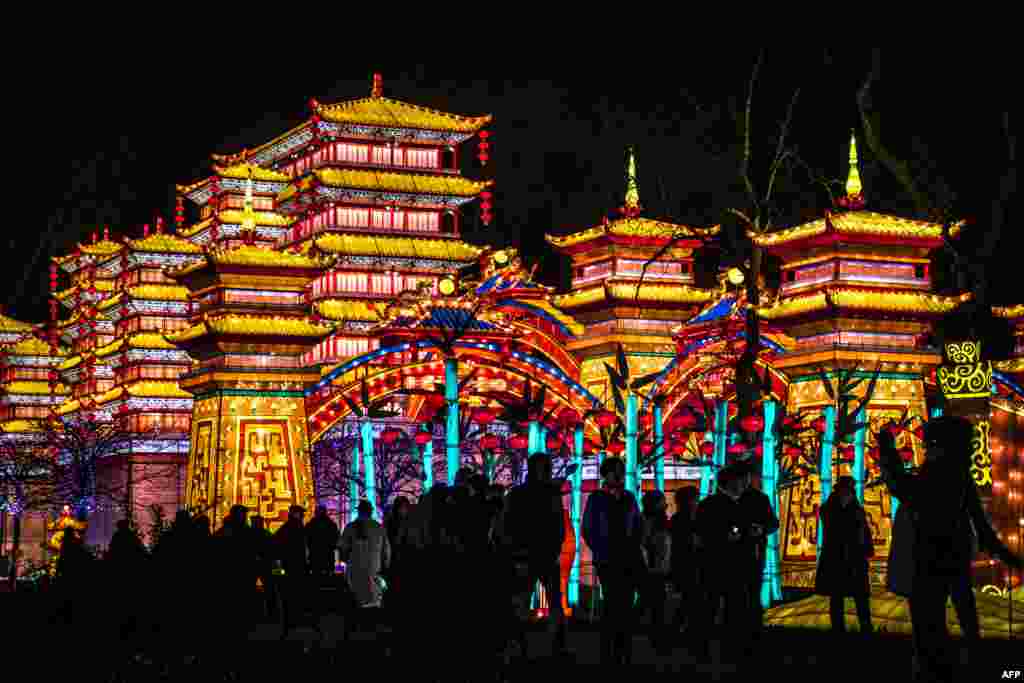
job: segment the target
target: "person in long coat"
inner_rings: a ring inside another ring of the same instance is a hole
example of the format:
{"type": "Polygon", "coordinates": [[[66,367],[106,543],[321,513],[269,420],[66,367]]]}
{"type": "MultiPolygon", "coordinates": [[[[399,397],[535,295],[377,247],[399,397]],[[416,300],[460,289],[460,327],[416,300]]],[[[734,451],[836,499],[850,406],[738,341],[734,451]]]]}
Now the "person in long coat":
{"type": "Polygon", "coordinates": [[[1019,571],[1023,563],[998,538],[984,514],[976,487],[969,472],[974,427],[967,419],[944,415],[925,424],[926,460],[917,476],[907,473],[895,448],[895,437],[885,430],[878,437],[883,477],[892,495],[912,510],[914,523],[913,546],[913,572],[910,589],[910,604],[914,649],[917,667],[914,673],[918,680],[948,680],[951,675],[947,656],[950,651],[946,618],[946,604],[951,593],[969,579],[975,535],[980,548],[1019,571]]]}
{"type": "Polygon", "coordinates": [[[389,565],[390,555],[390,547],[384,527],[372,518],[373,507],[369,501],[361,500],[358,506],[358,516],[356,520],[347,525],[341,536],[340,546],[341,556],[346,565],[346,577],[358,606],[362,608],[380,608],[383,593],[383,584],[380,580],[382,573],[389,565]]]}
{"type": "Polygon", "coordinates": [[[823,530],[823,544],[819,558],[815,581],[815,590],[818,594],[830,596],[830,617],[833,632],[845,632],[845,597],[852,597],[855,602],[861,633],[868,633],[872,631],[870,605],[869,560],[873,553],[873,544],[863,508],[856,500],[853,477],[844,476],[839,478],[834,489],[822,507],[820,513],[823,530]]]}

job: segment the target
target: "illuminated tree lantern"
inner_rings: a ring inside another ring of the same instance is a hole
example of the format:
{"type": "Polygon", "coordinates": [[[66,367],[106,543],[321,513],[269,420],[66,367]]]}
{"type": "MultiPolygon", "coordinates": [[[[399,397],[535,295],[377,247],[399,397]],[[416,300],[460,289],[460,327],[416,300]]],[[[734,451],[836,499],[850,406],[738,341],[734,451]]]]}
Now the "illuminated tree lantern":
{"type": "Polygon", "coordinates": [[[715,446],[713,442],[708,441],[702,443],[700,447],[701,456],[702,455],[708,458],[713,457],[715,449],[715,446]]]}
{"type": "Polygon", "coordinates": [[[390,446],[397,442],[403,435],[402,431],[396,428],[388,428],[382,431],[380,438],[383,443],[390,446]]]}
{"type": "Polygon", "coordinates": [[[764,418],[760,415],[755,414],[753,415],[749,415],[741,419],[740,424],[742,430],[749,433],[761,431],[764,427],[764,418]]]}
{"type": "Polygon", "coordinates": [[[822,435],[826,430],[826,421],[824,416],[819,416],[812,421],[810,426],[817,432],[822,435]]]}
{"type": "Polygon", "coordinates": [[[529,441],[526,435],[520,434],[516,434],[508,439],[508,446],[513,449],[518,450],[524,450],[529,446],[529,441]]]}
{"type": "Polygon", "coordinates": [[[558,451],[561,447],[563,442],[562,437],[558,434],[552,433],[547,436],[545,440],[545,444],[548,451],[558,451]]]}
{"type": "Polygon", "coordinates": [[[607,452],[616,455],[620,455],[625,449],[625,443],[620,440],[614,440],[609,443],[607,447],[607,452]]]}
{"type": "Polygon", "coordinates": [[[618,417],[614,412],[606,410],[596,413],[595,419],[598,425],[606,428],[612,426],[618,421],[618,417]]]}
{"type": "Polygon", "coordinates": [[[500,444],[500,439],[498,435],[494,434],[485,434],[480,438],[479,443],[481,449],[486,450],[494,450],[498,448],[500,444]]]}
{"type": "Polygon", "coordinates": [[[644,456],[648,456],[654,449],[654,444],[648,442],[644,442],[640,444],[640,448],[641,452],[644,456]]]}
{"type": "Polygon", "coordinates": [[[422,432],[417,432],[414,438],[415,443],[420,446],[423,446],[431,442],[433,437],[431,432],[421,431],[422,432]]]}
{"type": "Polygon", "coordinates": [[[728,446],[726,450],[729,455],[739,455],[744,453],[747,449],[746,445],[740,443],[736,443],[728,446]]]}
{"type": "Polygon", "coordinates": [[[899,449],[898,453],[900,457],[903,462],[913,462],[914,453],[913,448],[906,447],[899,449]]]}
{"type": "Polygon", "coordinates": [[[482,425],[488,425],[495,421],[496,417],[496,413],[492,409],[484,407],[475,409],[472,414],[471,419],[475,422],[482,425]]]}

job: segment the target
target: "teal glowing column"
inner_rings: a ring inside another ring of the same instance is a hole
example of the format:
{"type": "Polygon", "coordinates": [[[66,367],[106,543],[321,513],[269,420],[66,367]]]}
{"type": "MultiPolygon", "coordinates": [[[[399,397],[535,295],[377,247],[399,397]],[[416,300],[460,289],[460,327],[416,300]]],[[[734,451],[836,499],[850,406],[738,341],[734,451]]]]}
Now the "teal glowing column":
{"type": "Polygon", "coordinates": [[[349,505],[348,518],[350,522],[356,520],[358,501],[359,503],[359,485],[360,463],[362,458],[361,448],[357,440],[353,450],[349,491],[349,505]]]}
{"type": "Polygon", "coordinates": [[[662,420],[662,410],[660,405],[655,405],[653,413],[655,448],[655,485],[657,490],[664,493],[665,489],[665,478],[664,465],[665,451],[664,436],[662,420]]]}
{"type": "Polygon", "coordinates": [[[717,473],[725,464],[728,441],[728,400],[717,400],[715,406],[714,443],[713,466],[711,474],[714,479],[711,484],[710,491],[717,492],[717,473]]]}
{"type": "MultiPolygon", "coordinates": [[[[702,471],[699,496],[701,501],[710,495],[711,487],[713,476],[713,468],[708,465],[702,465],[702,471]]],[[[714,443],[714,431],[706,431],[702,443],[714,443]]]]}
{"type": "Polygon", "coordinates": [[[639,503],[640,499],[641,477],[638,468],[638,406],[637,397],[631,393],[627,398],[626,409],[625,442],[626,466],[626,479],[625,486],[626,490],[632,492],[639,503]]]}
{"type": "Polygon", "coordinates": [[[460,454],[459,414],[458,393],[457,359],[453,356],[445,359],[445,397],[447,408],[446,437],[446,453],[448,486],[454,486],[455,476],[459,466],[460,454]]]}
{"type": "MultiPolygon", "coordinates": [[[[832,490],[832,472],[833,454],[835,443],[835,423],[836,411],[834,406],[826,406],[823,411],[825,423],[825,430],[822,440],[819,467],[819,473],[821,489],[820,506],[823,506],[832,490]]],[[[819,522],[817,526],[817,545],[816,552],[820,557],[823,533],[822,526],[819,522]]]]}
{"type": "Polygon", "coordinates": [[[373,434],[371,422],[367,421],[361,425],[361,436],[365,475],[365,481],[366,497],[373,507],[373,515],[375,518],[379,517],[379,510],[377,502],[375,474],[373,434]]]}
{"type": "Polygon", "coordinates": [[[532,455],[538,453],[542,453],[545,451],[544,436],[544,431],[538,421],[534,420],[529,423],[528,430],[528,455],[532,455]]]}
{"type": "MultiPolygon", "coordinates": [[[[866,425],[854,433],[854,452],[853,475],[855,482],[856,496],[859,503],[863,506],[864,498],[865,467],[866,435],[867,431],[866,425]]],[[[866,422],[866,409],[861,408],[854,419],[858,423],[866,422]]]]}
{"type": "MultiPolygon", "coordinates": [[[[775,425],[778,415],[778,403],[768,400],[764,402],[764,420],[762,468],[762,490],[769,499],[773,511],[778,518],[778,499],[776,485],[776,447],[775,425]]],[[[765,563],[765,574],[762,578],[761,595],[761,603],[764,608],[770,607],[773,601],[780,601],[782,597],[781,584],[779,572],[779,531],[768,534],[767,540],[765,563]]]]}
{"type": "Polygon", "coordinates": [[[933,418],[941,417],[943,414],[943,409],[940,407],[935,407],[930,412],[930,417],[933,418]]]}
{"type": "Polygon", "coordinates": [[[433,479],[434,475],[433,468],[433,441],[429,441],[423,448],[423,459],[424,477],[423,489],[424,493],[429,492],[433,485],[433,479]]]}
{"type": "Polygon", "coordinates": [[[571,520],[574,532],[575,545],[573,562],[570,573],[567,601],[570,607],[575,607],[578,603],[579,594],[580,550],[581,522],[582,512],[581,505],[584,434],[583,427],[581,423],[574,429],[573,448],[573,463],[577,467],[571,478],[571,520]]]}

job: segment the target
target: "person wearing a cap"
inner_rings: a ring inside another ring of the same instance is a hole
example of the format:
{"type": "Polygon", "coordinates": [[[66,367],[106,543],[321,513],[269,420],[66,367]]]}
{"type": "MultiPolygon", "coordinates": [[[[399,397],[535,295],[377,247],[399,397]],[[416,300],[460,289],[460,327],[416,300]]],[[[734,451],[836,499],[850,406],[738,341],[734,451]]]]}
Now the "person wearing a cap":
{"type": "Polygon", "coordinates": [[[754,467],[749,463],[742,463],[736,467],[744,487],[739,502],[748,523],[753,560],[750,575],[749,595],[751,599],[750,608],[755,638],[759,635],[763,627],[763,607],[761,601],[761,589],[766,566],[767,536],[778,531],[780,525],[769,498],[765,493],[753,486],[754,467]]]}
{"type": "MultiPolygon", "coordinates": [[[[941,680],[949,675],[949,637],[946,620],[946,603],[951,594],[970,580],[975,540],[981,550],[1019,571],[1023,563],[999,539],[984,513],[970,470],[974,426],[963,417],[943,416],[930,420],[925,426],[926,460],[916,475],[907,472],[896,450],[894,435],[884,429],[878,436],[883,478],[892,496],[913,510],[914,528],[912,558],[913,568],[910,591],[910,606],[916,667],[915,674],[919,680],[941,680]]],[[[966,633],[976,632],[977,611],[959,609],[961,628],[966,633]]]]}
{"type": "Polygon", "coordinates": [[[830,615],[832,630],[837,633],[845,632],[845,598],[852,597],[855,602],[861,633],[870,633],[872,629],[870,605],[869,560],[873,553],[873,543],[863,508],[856,499],[854,481],[851,476],[841,476],[820,511],[823,534],[823,544],[819,557],[815,583],[816,593],[830,597],[830,615]]]}

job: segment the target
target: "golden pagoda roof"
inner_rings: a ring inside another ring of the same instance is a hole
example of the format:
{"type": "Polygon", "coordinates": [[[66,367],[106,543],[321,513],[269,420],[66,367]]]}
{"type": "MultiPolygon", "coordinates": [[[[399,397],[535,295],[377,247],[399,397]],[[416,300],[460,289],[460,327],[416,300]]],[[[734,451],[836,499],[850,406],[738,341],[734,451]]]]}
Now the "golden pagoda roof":
{"type": "Polygon", "coordinates": [[[546,234],[545,239],[557,248],[569,247],[601,238],[609,235],[617,237],[630,238],[666,240],[678,237],[687,237],[696,239],[717,234],[720,230],[720,226],[716,225],[704,230],[687,226],[669,223],[641,217],[628,217],[612,221],[607,224],[562,236],[546,234]]]}
{"type": "Polygon", "coordinates": [[[1024,358],[1015,358],[1006,360],[993,362],[993,368],[998,371],[1009,373],[1017,373],[1024,372],[1024,358]]]}
{"type": "MultiPolygon", "coordinates": [[[[14,343],[8,345],[3,349],[11,355],[34,356],[51,356],[50,345],[37,337],[30,335],[14,343]]],[[[58,347],[58,356],[63,355],[58,347]]]]}
{"type": "Polygon", "coordinates": [[[758,308],[758,314],[764,319],[778,319],[791,317],[815,311],[826,310],[832,306],[848,309],[856,309],[874,311],[885,313],[906,313],[939,314],[947,313],[971,298],[970,293],[957,296],[944,296],[920,292],[873,290],[839,287],[835,287],[809,295],[799,296],[778,302],[772,306],[758,308]]]}
{"type": "MultiPolygon", "coordinates": [[[[492,184],[494,181],[477,181],[454,175],[435,175],[406,172],[381,171],[361,169],[324,168],[313,171],[313,175],[326,186],[412,193],[420,193],[469,197],[475,196],[492,184]]],[[[281,193],[282,199],[294,192],[295,184],[281,193]]]]}
{"type": "Polygon", "coordinates": [[[313,307],[321,316],[334,321],[369,321],[376,322],[381,319],[381,315],[372,303],[364,300],[332,299],[317,301],[313,307]]]}
{"type": "Polygon", "coordinates": [[[55,411],[58,415],[63,415],[77,411],[80,407],[80,401],[77,399],[70,399],[59,405],[55,411]]]}
{"type": "Polygon", "coordinates": [[[34,326],[32,324],[19,321],[4,314],[0,313],[0,332],[5,333],[28,332],[32,330],[34,326]]]}
{"type": "Polygon", "coordinates": [[[653,303],[680,304],[695,304],[706,303],[716,296],[717,290],[697,288],[686,285],[654,283],[639,284],[639,297],[637,297],[638,283],[629,281],[607,281],[601,284],[554,297],[554,304],[563,309],[572,309],[604,301],[620,301],[628,303],[639,301],[649,304],[653,303]]]}
{"type": "Polygon", "coordinates": [[[94,355],[98,358],[106,357],[122,350],[126,347],[133,349],[159,349],[174,350],[178,348],[166,340],[162,334],[150,332],[139,332],[126,337],[122,337],[96,350],[94,355]]]}
{"type": "Polygon", "coordinates": [[[195,235],[207,228],[213,223],[213,216],[204,219],[189,226],[184,226],[178,230],[178,234],[187,238],[195,235]]]}
{"type": "Polygon", "coordinates": [[[452,240],[404,237],[384,235],[350,234],[329,233],[315,237],[315,245],[324,252],[349,255],[434,259],[467,262],[476,260],[484,249],[458,240],[452,240]]]}
{"type": "MultiPolygon", "coordinates": [[[[252,211],[252,218],[257,225],[276,227],[286,227],[292,224],[295,219],[275,212],[261,211],[252,211]]],[[[218,212],[217,217],[221,223],[232,224],[242,224],[246,217],[245,212],[237,209],[226,209],[218,212]]]]}
{"type": "Polygon", "coordinates": [[[0,431],[7,433],[15,433],[38,432],[43,431],[38,421],[32,420],[19,419],[0,423],[0,431]]]}
{"type": "Polygon", "coordinates": [[[141,239],[126,239],[125,241],[132,250],[149,252],[170,253],[202,253],[202,248],[177,235],[162,233],[151,233],[150,235],[141,239]]]}
{"type": "MultiPolygon", "coordinates": [[[[4,393],[13,394],[46,395],[50,394],[50,387],[47,381],[14,381],[2,387],[4,393]]],[[[55,391],[56,394],[64,394],[68,393],[68,389],[61,384],[56,384],[55,391]]]]}
{"type": "Polygon", "coordinates": [[[72,369],[80,364],[88,354],[77,354],[69,357],[59,364],[56,368],[60,371],[64,371],[72,369]]]}
{"type": "Polygon", "coordinates": [[[335,123],[350,123],[451,132],[476,132],[493,120],[490,115],[471,117],[456,115],[388,98],[372,97],[358,99],[331,104],[318,104],[314,110],[323,120],[335,123]]]}
{"type": "MultiPolygon", "coordinates": [[[[74,295],[77,291],[81,290],[88,289],[84,284],[77,284],[55,293],[54,297],[62,301],[74,295]]],[[[113,280],[107,279],[96,279],[94,282],[95,287],[98,292],[113,292],[115,284],[113,280]]]]}
{"type": "Polygon", "coordinates": [[[125,246],[121,243],[112,241],[108,239],[104,239],[91,244],[78,244],[78,249],[84,254],[96,256],[109,256],[120,251],[125,246]]]}
{"type": "Polygon", "coordinates": [[[1024,316],[1024,304],[1018,304],[1010,307],[993,307],[992,310],[995,316],[1012,319],[1024,316]]]}
{"type": "Polygon", "coordinates": [[[251,164],[242,162],[226,166],[213,165],[213,169],[216,174],[222,177],[229,178],[247,180],[250,176],[250,172],[253,180],[258,181],[283,182],[288,182],[292,179],[287,175],[283,173],[251,164]]]}
{"type": "MultiPolygon", "coordinates": [[[[758,234],[748,230],[748,235],[758,246],[767,247],[777,246],[816,237],[828,233],[830,229],[842,234],[898,238],[940,240],[942,236],[942,224],[905,218],[868,211],[847,211],[832,214],[798,226],[765,234],[758,234]]],[[[956,237],[965,223],[961,221],[950,226],[950,236],[956,237]]]]}
{"type": "Polygon", "coordinates": [[[207,258],[218,264],[233,265],[261,265],[290,268],[317,270],[329,267],[333,264],[333,257],[313,258],[307,255],[275,250],[255,245],[244,245],[231,249],[213,248],[208,251],[207,258]]]}
{"type": "Polygon", "coordinates": [[[210,334],[263,336],[320,337],[332,331],[335,325],[322,324],[318,325],[304,318],[292,318],[234,314],[227,314],[214,317],[205,317],[202,322],[180,332],[165,335],[166,339],[173,343],[179,343],[210,334]]]}
{"type": "Polygon", "coordinates": [[[125,397],[125,394],[132,397],[147,398],[193,398],[193,395],[182,389],[176,381],[142,380],[126,386],[116,387],[94,397],[96,403],[101,404],[125,397]]]}

